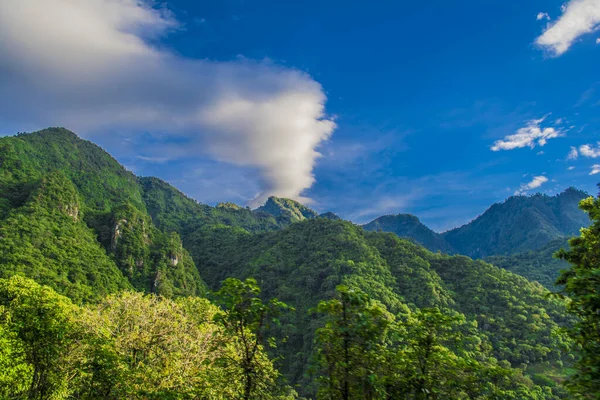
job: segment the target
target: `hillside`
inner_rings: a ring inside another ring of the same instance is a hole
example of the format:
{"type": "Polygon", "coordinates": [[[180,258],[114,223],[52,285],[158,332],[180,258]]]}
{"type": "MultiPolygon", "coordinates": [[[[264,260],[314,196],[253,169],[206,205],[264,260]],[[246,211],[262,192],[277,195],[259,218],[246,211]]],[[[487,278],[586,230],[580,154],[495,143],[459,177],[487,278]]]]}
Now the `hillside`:
{"type": "Polygon", "coordinates": [[[529,250],[539,249],[553,239],[575,236],[579,233],[580,228],[591,224],[588,216],[578,208],[579,201],[590,196],[586,193],[573,188],[570,188],[555,196],[550,196],[539,194],[531,196],[515,196],[508,198],[505,202],[494,204],[480,216],[466,225],[446,232],[442,235],[445,240],[456,249],[458,253],[477,258],[501,254],[512,254],[529,250]]]}
{"type": "Polygon", "coordinates": [[[226,227],[206,229],[189,238],[189,249],[204,279],[211,288],[217,288],[224,278],[230,276],[241,278],[256,277],[263,288],[266,296],[274,296],[295,307],[295,312],[287,317],[277,335],[287,336],[287,340],[281,349],[283,353],[282,370],[292,382],[308,388],[307,367],[313,355],[313,330],[321,323],[307,312],[316,306],[319,300],[332,297],[337,285],[344,284],[361,289],[373,298],[380,301],[393,313],[404,313],[411,309],[435,306],[455,310],[477,325],[481,340],[488,341],[498,359],[509,361],[513,366],[552,364],[564,358],[556,347],[561,340],[552,333],[556,328],[565,324],[564,305],[558,300],[546,298],[545,291],[541,286],[516,275],[481,261],[475,261],[463,256],[449,256],[432,253],[419,246],[390,234],[368,232],[348,222],[323,219],[312,219],[293,224],[281,231],[252,235],[238,229],[226,227]]]}
{"type": "Polygon", "coordinates": [[[89,301],[120,289],[133,287],[141,291],[160,293],[170,296],[200,294],[204,289],[204,285],[193,262],[177,234],[164,233],[155,227],[149,214],[137,178],[98,146],[79,138],[72,132],[59,128],[51,128],[37,132],[0,139],[0,228],[4,233],[0,238],[0,246],[3,250],[0,256],[0,276],[9,276],[16,272],[33,277],[78,301],[89,301]]]}
{"type": "Polygon", "coordinates": [[[264,205],[259,207],[255,211],[258,213],[264,213],[269,214],[277,218],[277,220],[285,224],[318,217],[318,213],[294,200],[270,196],[264,205]]]}
{"type": "Polygon", "coordinates": [[[414,240],[431,251],[435,252],[438,251],[449,254],[456,253],[452,246],[439,234],[430,229],[422,223],[416,216],[409,214],[399,214],[395,215],[386,215],[378,218],[363,226],[364,229],[370,231],[378,231],[394,233],[400,237],[409,238],[414,240]]]}
{"type": "Polygon", "coordinates": [[[504,256],[502,255],[486,257],[485,261],[494,265],[525,277],[532,281],[536,281],[543,285],[550,290],[555,291],[559,289],[555,284],[562,270],[568,269],[569,265],[566,261],[555,258],[554,255],[559,249],[569,249],[568,238],[559,238],[551,241],[539,249],[504,256]]]}
{"type": "MultiPolygon", "coordinates": [[[[280,326],[271,326],[269,332],[282,343],[269,351],[288,380],[301,395],[314,396],[319,382],[313,375],[316,333],[330,320],[314,310],[320,303],[337,297],[340,284],[363,292],[400,321],[416,321],[432,307],[463,323],[460,328],[481,363],[512,378],[498,381],[498,385],[517,385],[528,394],[520,398],[555,398],[565,393],[543,374],[553,370],[557,381],[566,375],[562,367],[573,361],[567,338],[558,328],[569,325],[562,300],[547,297],[545,288],[511,272],[465,257],[432,253],[419,245],[390,233],[369,232],[330,213],[320,215],[292,200],[270,198],[262,208],[253,211],[227,202],[213,207],[196,202],[159,178],[136,178],[100,148],[64,129],[54,128],[0,139],[0,279],[19,273],[47,285],[78,303],[102,303],[108,294],[129,289],[171,297],[205,296],[208,289],[218,290],[226,278],[256,278],[264,299],[276,297],[294,309],[280,317],[280,326]],[[531,393],[544,391],[546,397],[533,397],[531,393]]],[[[413,216],[404,219],[405,230],[435,239],[413,216]]],[[[447,351],[462,355],[461,344],[449,342],[447,351]]],[[[475,361],[465,355],[466,366],[475,361]]]]}

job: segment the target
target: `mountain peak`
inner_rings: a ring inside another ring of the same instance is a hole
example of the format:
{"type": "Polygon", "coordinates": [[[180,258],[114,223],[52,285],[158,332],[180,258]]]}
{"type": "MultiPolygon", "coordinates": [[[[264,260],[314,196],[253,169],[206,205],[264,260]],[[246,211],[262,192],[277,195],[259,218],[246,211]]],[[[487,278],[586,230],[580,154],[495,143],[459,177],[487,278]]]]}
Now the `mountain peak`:
{"type": "Polygon", "coordinates": [[[281,218],[286,220],[292,222],[315,218],[318,216],[318,213],[311,209],[294,200],[285,198],[281,198],[274,196],[270,196],[264,205],[256,209],[257,212],[264,212],[272,215],[277,218],[281,218]]]}

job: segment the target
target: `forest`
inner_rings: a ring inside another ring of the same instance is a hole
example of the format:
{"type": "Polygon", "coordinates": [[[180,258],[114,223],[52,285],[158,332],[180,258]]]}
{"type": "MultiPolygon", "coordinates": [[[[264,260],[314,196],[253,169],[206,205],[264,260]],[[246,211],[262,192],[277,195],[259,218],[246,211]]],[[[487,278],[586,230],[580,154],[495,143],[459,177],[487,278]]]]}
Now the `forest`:
{"type": "Polygon", "coordinates": [[[0,139],[0,399],[15,399],[578,399],[600,399],[600,199],[570,188],[558,197],[517,196],[495,206],[468,226],[437,237],[412,217],[388,218],[366,227],[342,220],[333,213],[320,214],[292,200],[273,197],[255,211],[228,202],[212,207],[195,201],[159,178],[135,176],[99,147],[62,128],[49,129],[0,139]],[[527,245],[487,240],[499,231],[509,232],[530,229],[527,245]],[[522,217],[534,208],[538,210],[528,226],[522,217]]]}

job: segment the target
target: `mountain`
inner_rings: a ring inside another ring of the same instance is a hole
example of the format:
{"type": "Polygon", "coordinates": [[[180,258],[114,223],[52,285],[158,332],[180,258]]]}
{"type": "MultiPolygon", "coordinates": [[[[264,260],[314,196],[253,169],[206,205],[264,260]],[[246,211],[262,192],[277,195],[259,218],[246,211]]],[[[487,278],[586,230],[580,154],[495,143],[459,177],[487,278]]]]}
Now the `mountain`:
{"type": "Polygon", "coordinates": [[[294,200],[272,196],[271,195],[263,206],[259,207],[255,210],[258,213],[265,213],[273,216],[284,223],[290,223],[318,217],[318,213],[294,200]]]}
{"type": "Polygon", "coordinates": [[[543,285],[550,290],[556,291],[558,288],[555,283],[560,275],[560,271],[568,269],[569,265],[566,261],[552,257],[559,249],[569,249],[568,238],[559,238],[551,241],[539,249],[508,255],[499,255],[487,257],[484,260],[489,263],[525,277],[531,281],[536,281],[543,285]]]}
{"type": "Polygon", "coordinates": [[[515,366],[524,364],[543,369],[545,365],[557,365],[562,358],[561,351],[554,349],[554,331],[567,322],[562,301],[546,297],[547,292],[541,285],[482,261],[476,261],[464,256],[451,256],[432,253],[420,246],[389,233],[369,232],[349,222],[317,218],[294,223],[281,230],[254,235],[232,227],[219,227],[196,232],[189,249],[210,289],[217,289],[224,278],[233,276],[239,278],[256,277],[266,297],[275,297],[293,306],[296,310],[281,319],[282,325],[274,336],[288,338],[279,348],[284,356],[281,368],[290,381],[308,390],[310,386],[308,370],[313,353],[314,329],[322,323],[310,312],[321,299],[333,297],[337,285],[343,284],[360,289],[384,304],[394,315],[423,307],[439,307],[451,309],[463,315],[477,327],[478,335],[493,348],[494,356],[515,366]]]}
{"type": "Polygon", "coordinates": [[[574,188],[570,188],[559,194],[554,196],[539,194],[531,196],[512,196],[502,203],[494,204],[480,216],[464,226],[448,231],[443,234],[444,239],[460,253],[476,258],[502,254],[512,254],[524,251],[539,249],[553,239],[577,235],[581,227],[588,226],[590,221],[587,215],[577,207],[580,201],[590,195],[574,188]]]}
{"type": "MultiPolygon", "coordinates": [[[[79,303],[98,303],[108,294],[126,289],[172,297],[205,296],[208,289],[217,290],[225,278],[255,278],[263,289],[264,299],[276,297],[294,308],[280,318],[281,325],[271,327],[271,334],[283,341],[269,352],[278,359],[281,370],[302,396],[314,396],[316,389],[310,366],[315,356],[315,333],[328,319],[313,312],[321,300],[332,300],[340,283],[361,290],[399,317],[408,318],[422,309],[436,307],[465,322],[471,340],[486,351],[477,357],[495,359],[505,368],[522,368],[524,385],[533,388],[532,378],[553,370],[561,380],[571,358],[566,337],[560,329],[570,323],[563,300],[547,297],[547,290],[539,284],[480,260],[430,252],[421,246],[390,233],[371,232],[329,213],[322,216],[295,201],[273,197],[255,211],[226,202],[213,207],[195,201],[157,177],[139,178],[126,170],[102,149],[61,127],[0,139],[0,279],[20,274],[45,284],[79,303]]],[[[415,217],[396,216],[390,220],[406,232],[436,239],[415,217]]],[[[560,389],[544,375],[538,381],[551,399],[560,389]]],[[[565,220],[574,216],[565,211],[565,220]]]]}
{"type": "Polygon", "coordinates": [[[400,237],[409,238],[414,240],[431,251],[439,251],[451,254],[456,252],[452,246],[439,234],[430,229],[422,223],[416,216],[409,214],[398,214],[396,215],[386,215],[378,218],[363,226],[363,228],[369,231],[381,231],[394,233],[400,237]]]}
{"type": "Polygon", "coordinates": [[[590,225],[589,217],[577,207],[580,201],[590,195],[574,188],[569,188],[555,196],[539,194],[531,196],[513,196],[501,203],[496,203],[486,210],[483,214],[467,224],[441,234],[434,232],[420,222],[416,217],[406,214],[390,215],[381,217],[363,226],[366,230],[390,232],[395,233],[399,236],[411,238],[432,251],[440,251],[451,254],[462,254],[475,258],[482,258],[494,255],[507,255],[540,249],[552,240],[575,236],[581,227],[590,225]]]}

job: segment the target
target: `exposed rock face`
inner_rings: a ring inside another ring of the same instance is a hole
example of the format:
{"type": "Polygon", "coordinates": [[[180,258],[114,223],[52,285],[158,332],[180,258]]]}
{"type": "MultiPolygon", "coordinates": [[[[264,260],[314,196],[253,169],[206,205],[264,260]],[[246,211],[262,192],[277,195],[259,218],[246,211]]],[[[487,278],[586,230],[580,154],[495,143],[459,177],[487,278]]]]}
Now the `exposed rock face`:
{"type": "Polygon", "coordinates": [[[111,239],[111,243],[110,247],[114,252],[117,248],[118,241],[121,236],[122,232],[121,230],[124,225],[128,223],[129,222],[125,219],[121,219],[116,222],[116,223],[113,230],[113,234],[111,239]]]}

